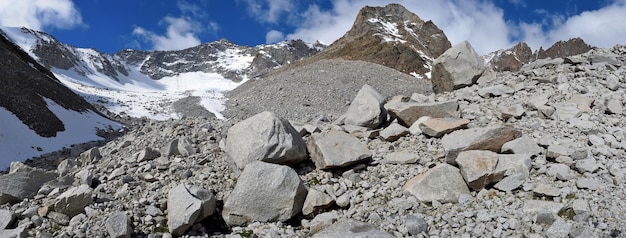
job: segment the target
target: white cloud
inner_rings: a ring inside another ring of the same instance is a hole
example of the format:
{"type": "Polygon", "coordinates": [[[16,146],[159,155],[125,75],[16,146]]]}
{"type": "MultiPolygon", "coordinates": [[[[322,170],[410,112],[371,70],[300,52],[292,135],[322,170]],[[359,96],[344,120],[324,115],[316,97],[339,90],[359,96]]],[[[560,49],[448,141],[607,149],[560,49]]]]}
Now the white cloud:
{"type": "Polygon", "coordinates": [[[201,41],[198,36],[198,34],[207,30],[211,33],[215,34],[220,28],[219,24],[214,21],[207,21],[208,14],[199,6],[183,0],[177,1],[177,6],[182,13],[182,17],[176,17],[168,16],[159,22],[159,25],[166,25],[166,32],[162,35],[156,33],[139,26],[136,26],[133,31],[133,35],[139,36],[143,40],[150,44],[152,50],[179,50],[199,45],[201,41]],[[206,25],[201,24],[199,19],[203,19],[206,25]]]}
{"type": "MultiPolygon", "coordinates": [[[[297,16],[301,19],[293,32],[287,33],[286,39],[302,39],[308,42],[319,40],[325,43],[331,43],[346,33],[352,25],[359,10],[365,6],[382,6],[392,3],[400,3],[410,11],[415,13],[423,20],[432,20],[437,26],[443,30],[453,45],[465,40],[469,41],[479,54],[484,54],[500,49],[508,48],[520,41],[526,41],[534,51],[541,46],[545,48],[560,40],[566,40],[573,37],[580,37],[593,46],[610,47],[618,43],[626,44],[626,27],[622,20],[626,13],[626,0],[614,0],[613,3],[595,11],[588,11],[573,15],[561,15],[548,12],[534,13],[541,16],[536,22],[513,22],[505,20],[503,9],[495,5],[493,1],[471,0],[444,0],[440,1],[420,0],[332,0],[332,9],[321,9],[313,3],[304,11],[297,16]]],[[[526,6],[525,2],[520,0],[509,0],[520,7],[526,6]]],[[[257,5],[259,10],[263,10],[262,5],[257,5]]],[[[259,2],[253,0],[247,2],[259,2]]]]}
{"type": "Polygon", "coordinates": [[[276,23],[283,14],[295,14],[296,7],[292,0],[238,0],[238,2],[243,2],[246,6],[248,13],[253,17],[265,23],[276,23]]]}
{"type": "Polygon", "coordinates": [[[194,21],[184,18],[166,17],[159,23],[167,25],[167,30],[165,35],[159,35],[153,32],[147,30],[141,27],[135,27],[132,34],[140,36],[152,44],[152,49],[157,50],[178,50],[195,46],[200,44],[200,41],[196,34],[199,28],[198,23],[194,21]]]}
{"type": "Polygon", "coordinates": [[[270,30],[266,35],[266,43],[268,44],[275,43],[281,41],[285,39],[285,35],[281,32],[276,30],[270,30]]]}
{"type": "Polygon", "coordinates": [[[18,27],[25,27],[37,30],[42,30],[48,27],[62,29],[68,29],[79,26],[87,26],[82,22],[82,17],[79,11],[71,0],[2,0],[0,3],[0,25],[18,27]]]}

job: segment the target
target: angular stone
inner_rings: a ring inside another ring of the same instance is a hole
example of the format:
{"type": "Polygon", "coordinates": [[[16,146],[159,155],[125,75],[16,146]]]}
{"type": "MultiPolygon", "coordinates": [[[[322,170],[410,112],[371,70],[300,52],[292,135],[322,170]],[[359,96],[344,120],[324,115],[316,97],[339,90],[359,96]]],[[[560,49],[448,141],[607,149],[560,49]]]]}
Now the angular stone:
{"type": "Polygon", "coordinates": [[[196,223],[213,214],[216,210],[216,196],[211,192],[195,185],[180,184],[169,190],[167,199],[168,219],[167,223],[170,233],[177,236],[183,235],[187,229],[196,223]]]}
{"type": "Polygon", "coordinates": [[[110,237],[119,238],[127,238],[131,237],[132,230],[130,217],[124,212],[115,212],[108,216],[106,223],[106,228],[110,237]]]}
{"type": "Polygon", "coordinates": [[[310,222],[305,221],[307,220],[302,220],[302,223],[303,227],[308,228],[311,233],[316,233],[323,229],[323,228],[327,227],[331,225],[336,221],[338,217],[336,213],[337,212],[327,212],[316,215],[310,222]]]}
{"type": "Polygon", "coordinates": [[[102,156],[98,147],[94,147],[80,154],[80,159],[79,159],[83,165],[85,165],[90,164],[96,160],[102,158],[102,156]]]}
{"type": "Polygon", "coordinates": [[[494,185],[494,189],[495,188],[502,191],[511,191],[517,188],[523,184],[528,178],[530,174],[531,164],[531,157],[527,154],[512,154],[508,155],[498,155],[498,164],[494,170],[494,174],[502,174],[505,176],[501,180],[494,185]]]}
{"type": "Polygon", "coordinates": [[[515,104],[515,105],[501,109],[501,117],[505,120],[507,120],[511,118],[521,118],[526,112],[524,108],[521,104],[515,104]]]}
{"type": "Polygon", "coordinates": [[[541,147],[528,136],[523,135],[523,136],[503,144],[501,150],[502,153],[525,154],[536,155],[541,153],[545,150],[541,147]]]}
{"type": "Polygon", "coordinates": [[[434,118],[460,118],[459,105],[457,101],[448,101],[446,102],[423,103],[411,102],[403,102],[389,103],[385,104],[385,107],[392,118],[396,118],[400,124],[406,127],[410,127],[420,118],[426,116],[434,118]]]}
{"type": "Polygon", "coordinates": [[[160,153],[163,155],[168,157],[177,156],[181,156],[185,157],[195,153],[191,145],[191,141],[187,138],[186,137],[182,137],[173,140],[169,142],[167,146],[163,149],[163,153],[160,153]]]}
{"type": "Polygon", "coordinates": [[[548,175],[553,176],[560,180],[567,181],[576,178],[577,175],[575,171],[571,170],[569,166],[564,164],[551,164],[548,168],[546,172],[548,175]]]}
{"type": "Polygon", "coordinates": [[[23,199],[34,195],[40,189],[43,184],[56,178],[57,174],[53,172],[33,168],[25,166],[23,169],[7,174],[0,175],[0,205],[9,202],[14,203],[23,200],[23,199]]]}
{"type": "Polygon", "coordinates": [[[478,89],[478,93],[482,98],[500,96],[509,94],[513,94],[515,91],[513,88],[502,84],[498,84],[493,86],[485,87],[478,89]]]}
{"type": "Polygon", "coordinates": [[[136,161],[139,162],[147,161],[152,160],[157,158],[162,155],[161,154],[159,151],[148,147],[143,149],[137,154],[136,161]]]}
{"type": "Polygon", "coordinates": [[[468,41],[464,41],[447,50],[433,62],[432,77],[433,91],[439,93],[454,90],[474,84],[484,71],[484,63],[482,59],[474,50],[468,41]]]}
{"type": "Polygon", "coordinates": [[[344,123],[347,125],[352,125],[365,127],[374,129],[386,120],[386,111],[383,107],[386,98],[369,85],[365,84],[359,91],[350,105],[345,115],[344,123]]]}
{"type": "Polygon", "coordinates": [[[287,166],[267,163],[263,162],[252,162],[245,167],[238,179],[236,186],[225,201],[222,216],[227,225],[241,225],[255,221],[264,222],[285,221],[302,211],[303,204],[307,195],[307,190],[297,173],[291,168],[287,166]]]}
{"type": "Polygon", "coordinates": [[[470,192],[458,168],[448,164],[440,164],[425,172],[410,179],[402,188],[404,192],[413,195],[421,202],[430,202],[434,201],[443,202],[457,202],[460,195],[463,194],[469,194],[470,192]]]}
{"type": "Polygon", "coordinates": [[[358,139],[344,132],[331,130],[326,132],[312,134],[307,141],[307,147],[313,161],[318,169],[328,169],[347,166],[370,158],[372,154],[365,144],[361,143],[358,139]]]}
{"type": "Polygon", "coordinates": [[[422,134],[422,132],[420,126],[423,123],[431,118],[432,117],[424,116],[415,121],[409,128],[409,132],[413,135],[418,135],[422,134]]]}
{"type": "Polygon", "coordinates": [[[533,190],[534,193],[546,196],[555,197],[559,196],[561,194],[560,189],[557,188],[547,184],[541,183],[537,183],[539,184],[536,184],[534,189],[533,190]]]}
{"type": "Polygon", "coordinates": [[[0,230],[6,229],[8,225],[10,225],[16,217],[12,210],[4,209],[0,209],[0,230]]]}
{"type": "Polygon", "coordinates": [[[619,77],[613,74],[609,74],[606,79],[606,87],[611,90],[614,91],[618,90],[620,85],[620,81],[619,77]]]}
{"type": "Polygon", "coordinates": [[[302,210],[303,215],[307,215],[318,212],[323,209],[327,208],[333,204],[335,200],[331,196],[325,193],[314,188],[309,188],[308,193],[304,202],[302,210]]]}
{"type": "Polygon", "coordinates": [[[570,145],[550,145],[549,147],[548,145],[546,157],[548,158],[555,159],[560,156],[570,156],[575,153],[575,149],[570,145]]]}
{"type": "Polygon", "coordinates": [[[558,213],[564,206],[564,204],[549,201],[535,200],[525,200],[523,204],[522,211],[527,214],[534,214],[537,222],[544,224],[552,224],[558,217],[558,213]]]}
{"type": "Polygon", "coordinates": [[[419,159],[419,155],[417,154],[404,151],[396,151],[398,152],[394,152],[387,154],[384,155],[384,158],[387,163],[396,164],[411,164],[416,163],[419,159]]]}
{"type": "Polygon", "coordinates": [[[54,209],[55,211],[66,215],[72,217],[78,214],[83,212],[85,207],[89,205],[93,202],[92,195],[93,189],[86,185],[81,185],[79,186],[70,188],[66,191],[58,196],[54,205],[54,209]]]}
{"type": "Polygon", "coordinates": [[[475,191],[479,191],[489,184],[501,180],[504,174],[493,174],[494,171],[498,162],[497,154],[491,151],[477,150],[471,150],[459,153],[456,159],[456,163],[458,164],[461,174],[465,180],[469,188],[475,191]]]}
{"type": "Polygon", "coordinates": [[[592,177],[590,178],[584,177],[576,180],[576,186],[579,188],[583,189],[596,190],[600,188],[603,184],[603,183],[600,178],[592,177]]]}
{"type": "Polygon", "coordinates": [[[590,211],[589,204],[586,200],[582,199],[576,199],[573,201],[571,206],[575,214],[581,214],[590,211]]]}
{"type": "Polygon", "coordinates": [[[568,120],[570,119],[579,117],[582,113],[583,112],[579,109],[577,104],[572,102],[560,102],[562,103],[557,103],[555,106],[556,110],[555,111],[551,116],[554,120],[568,120]]]}
{"type": "Polygon", "coordinates": [[[610,114],[618,114],[618,115],[623,113],[623,104],[621,100],[613,98],[609,99],[607,99],[605,103],[606,108],[606,112],[610,114]]]}
{"type": "Polygon", "coordinates": [[[470,150],[488,150],[496,152],[501,151],[502,145],[507,142],[515,139],[521,137],[521,132],[509,126],[503,126],[495,125],[481,128],[473,128],[462,130],[458,130],[446,135],[442,138],[441,142],[446,153],[446,162],[453,165],[456,164],[455,160],[457,156],[461,151],[470,150]]]}
{"type": "Polygon", "coordinates": [[[428,232],[428,224],[424,219],[422,214],[408,214],[405,221],[405,225],[410,235],[416,236],[425,232],[428,232]]]}
{"type": "Polygon", "coordinates": [[[409,134],[409,129],[397,123],[392,123],[387,127],[380,132],[379,136],[386,141],[392,142],[397,140],[402,137],[403,137],[408,134],[409,134]]]}
{"type": "Polygon", "coordinates": [[[580,110],[584,112],[590,112],[591,110],[591,105],[593,104],[594,100],[594,99],[582,94],[575,94],[577,95],[573,95],[570,99],[570,101],[577,104],[579,110],[580,110]]]}
{"type": "Polygon", "coordinates": [[[424,122],[419,125],[421,132],[429,136],[438,138],[443,136],[443,135],[459,129],[464,128],[471,122],[467,119],[449,118],[430,118],[424,122]]]}
{"type": "Polygon", "coordinates": [[[561,218],[557,218],[548,229],[546,232],[547,237],[562,237],[566,238],[569,237],[569,234],[572,227],[572,224],[561,218]]]}
{"type": "Polygon", "coordinates": [[[579,172],[585,174],[583,173],[589,172],[587,173],[592,173],[598,170],[600,167],[597,162],[594,158],[589,158],[587,159],[577,160],[575,164],[575,167],[579,172]]]}
{"type": "Polygon", "coordinates": [[[326,238],[349,237],[366,237],[389,238],[393,238],[394,236],[379,228],[371,224],[351,219],[342,219],[314,234],[311,238],[326,238]]]}
{"type": "Polygon", "coordinates": [[[226,146],[226,152],[231,160],[235,162],[237,168],[242,169],[249,163],[256,161],[261,161],[279,164],[297,164],[305,160],[307,156],[306,149],[306,144],[299,134],[292,126],[288,120],[280,118],[273,113],[266,111],[253,116],[232,126],[228,131],[226,146]]]}
{"type": "Polygon", "coordinates": [[[346,192],[337,198],[336,203],[340,208],[346,208],[350,206],[350,204],[351,194],[346,192]]]}

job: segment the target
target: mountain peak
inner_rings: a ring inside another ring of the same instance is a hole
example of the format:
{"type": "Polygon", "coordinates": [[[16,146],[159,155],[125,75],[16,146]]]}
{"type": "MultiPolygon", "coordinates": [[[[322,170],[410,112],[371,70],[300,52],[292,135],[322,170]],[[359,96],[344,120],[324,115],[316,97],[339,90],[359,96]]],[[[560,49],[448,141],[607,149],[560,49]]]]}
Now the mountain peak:
{"type": "Polygon", "coordinates": [[[443,31],[430,21],[425,21],[399,4],[390,4],[383,7],[364,7],[360,10],[352,27],[346,34],[332,44],[320,54],[319,58],[341,58],[351,60],[362,60],[387,66],[407,74],[423,76],[430,72],[431,62],[451,46],[443,31]]]}

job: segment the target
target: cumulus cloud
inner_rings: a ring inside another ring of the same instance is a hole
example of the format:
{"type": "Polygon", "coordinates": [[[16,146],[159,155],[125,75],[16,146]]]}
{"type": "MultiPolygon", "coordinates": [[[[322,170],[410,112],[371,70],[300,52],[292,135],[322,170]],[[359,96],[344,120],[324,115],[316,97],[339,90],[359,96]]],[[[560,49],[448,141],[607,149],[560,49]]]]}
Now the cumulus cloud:
{"type": "Polygon", "coordinates": [[[290,15],[295,14],[296,6],[292,0],[238,0],[239,3],[244,3],[249,15],[265,23],[276,23],[284,13],[290,15]]]}
{"type": "Polygon", "coordinates": [[[139,26],[136,26],[133,31],[133,35],[140,37],[144,41],[149,43],[152,50],[179,50],[199,45],[201,42],[198,36],[199,33],[206,31],[214,33],[218,31],[220,27],[218,23],[214,21],[208,21],[208,25],[202,25],[198,19],[205,19],[209,16],[201,7],[183,0],[178,0],[177,6],[183,15],[179,17],[165,16],[159,23],[160,26],[165,26],[167,31],[163,34],[159,34],[139,26]]]}
{"type": "MultiPolygon", "coordinates": [[[[471,0],[444,0],[440,1],[420,0],[332,0],[332,7],[328,9],[323,9],[312,3],[304,10],[297,14],[297,27],[291,32],[286,33],[285,39],[302,39],[308,42],[320,41],[326,43],[331,43],[347,32],[353,23],[359,10],[364,6],[384,6],[390,3],[399,3],[425,20],[432,20],[437,26],[443,30],[453,45],[465,40],[469,41],[480,55],[500,49],[508,48],[520,41],[525,41],[535,50],[541,46],[548,47],[558,40],[566,40],[573,37],[581,37],[589,44],[602,47],[610,47],[626,38],[626,28],[620,21],[626,14],[626,0],[615,0],[610,4],[600,9],[576,14],[561,15],[548,12],[534,12],[538,17],[536,21],[532,22],[506,21],[502,7],[495,5],[493,1],[471,0]]],[[[260,13],[268,8],[266,3],[273,0],[245,0],[250,11],[260,13]]],[[[509,3],[514,4],[518,7],[526,7],[526,3],[521,0],[509,0],[509,3]]],[[[292,20],[295,13],[289,13],[292,20]]],[[[268,32],[267,36],[277,34],[268,32]]],[[[280,19],[271,18],[275,21],[280,19]]]]}
{"type": "Polygon", "coordinates": [[[79,11],[71,0],[31,0],[27,1],[21,0],[2,0],[0,3],[0,25],[18,27],[25,27],[37,30],[42,30],[46,28],[68,29],[80,26],[87,26],[82,22],[82,17],[79,11]]]}
{"type": "Polygon", "coordinates": [[[196,34],[199,27],[197,23],[184,18],[166,17],[160,23],[167,25],[167,29],[165,35],[159,35],[153,32],[147,30],[141,27],[135,27],[132,34],[140,36],[152,44],[152,49],[157,50],[177,50],[199,45],[201,41],[199,39],[196,34]]]}
{"type": "Polygon", "coordinates": [[[268,44],[275,43],[281,41],[285,39],[285,37],[284,33],[281,32],[276,30],[270,30],[266,35],[266,43],[268,44]]]}

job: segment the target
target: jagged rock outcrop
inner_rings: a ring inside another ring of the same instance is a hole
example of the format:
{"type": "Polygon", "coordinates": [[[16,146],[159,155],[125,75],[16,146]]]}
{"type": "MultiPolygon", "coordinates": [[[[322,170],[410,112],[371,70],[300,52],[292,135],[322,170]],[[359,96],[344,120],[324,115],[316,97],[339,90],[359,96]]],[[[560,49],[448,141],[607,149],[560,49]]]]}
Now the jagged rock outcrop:
{"type": "Polygon", "coordinates": [[[566,41],[559,41],[554,44],[547,49],[540,48],[536,54],[536,58],[539,59],[551,58],[553,59],[558,58],[562,58],[566,57],[580,54],[585,53],[592,49],[591,45],[586,44],[583,39],[576,37],[578,38],[573,38],[566,41]]]}

